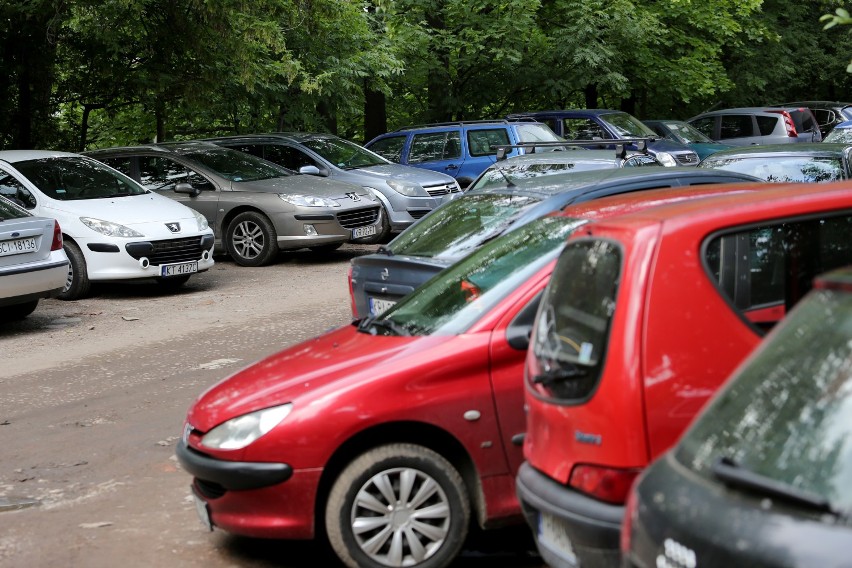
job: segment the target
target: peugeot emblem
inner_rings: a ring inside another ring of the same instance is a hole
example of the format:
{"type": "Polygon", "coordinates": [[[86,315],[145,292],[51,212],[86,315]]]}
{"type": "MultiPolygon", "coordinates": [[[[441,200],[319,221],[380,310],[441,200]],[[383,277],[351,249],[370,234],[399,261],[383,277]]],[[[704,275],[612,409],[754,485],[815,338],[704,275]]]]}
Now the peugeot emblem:
{"type": "Polygon", "coordinates": [[[350,193],[346,193],[346,196],[350,198],[352,201],[356,201],[356,202],[361,200],[360,196],[353,192],[348,192],[350,193]]]}
{"type": "Polygon", "coordinates": [[[176,222],[171,222],[173,223],[166,223],[166,227],[173,233],[177,233],[180,232],[180,224],[176,222]]]}
{"type": "Polygon", "coordinates": [[[380,276],[382,280],[387,280],[389,277],[389,270],[386,268],[385,268],[381,271],[380,276]]]}

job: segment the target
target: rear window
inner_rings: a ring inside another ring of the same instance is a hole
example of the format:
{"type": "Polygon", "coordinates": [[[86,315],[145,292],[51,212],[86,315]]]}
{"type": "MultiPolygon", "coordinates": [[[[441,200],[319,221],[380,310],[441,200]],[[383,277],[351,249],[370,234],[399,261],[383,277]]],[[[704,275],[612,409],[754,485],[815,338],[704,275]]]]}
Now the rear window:
{"type": "Polygon", "coordinates": [[[701,167],[731,171],[751,175],[769,182],[795,182],[814,183],[835,181],[846,178],[842,157],[804,156],[733,157],[727,158],[710,156],[706,161],[702,162],[701,167]]]}
{"type": "Polygon", "coordinates": [[[419,134],[415,134],[412,140],[408,159],[409,163],[416,163],[448,159],[454,159],[460,157],[461,153],[461,139],[459,131],[448,131],[444,132],[439,132],[419,134]]]}
{"type": "Polygon", "coordinates": [[[767,341],[753,359],[733,377],[686,434],[675,452],[676,460],[707,478],[714,478],[714,464],[723,459],[745,473],[827,500],[832,509],[848,512],[852,507],[852,359],[852,293],[819,289],[801,303],[775,335],[767,341]]]}
{"type": "Polygon", "coordinates": [[[754,135],[751,115],[723,115],[720,121],[720,138],[725,139],[749,137],[754,135]]]}
{"type": "Polygon", "coordinates": [[[483,129],[469,130],[467,133],[467,140],[470,156],[483,156],[496,154],[496,149],[492,150],[491,146],[502,145],[507,145],[510,143],[508,133],[505,128],[500,128],[496,129],[483,129]]]}
{"type": "Polygon", "coordinates": [[[759,133],[760,131],[760,135],[767,136],[773,134],[774,131],[779,122],[779,118],[774,117],[762,116],[758,116],[756,117],[759,133]]]}

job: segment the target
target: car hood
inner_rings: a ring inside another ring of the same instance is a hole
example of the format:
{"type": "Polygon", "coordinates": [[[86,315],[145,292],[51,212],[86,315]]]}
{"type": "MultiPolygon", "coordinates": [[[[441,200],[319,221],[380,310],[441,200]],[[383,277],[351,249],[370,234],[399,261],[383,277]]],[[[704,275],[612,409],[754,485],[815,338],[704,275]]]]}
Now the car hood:
{"type": "Polygon", "coordinates": [[[436,357],[435,349],[454,338],[450,336],[403,337],[376,336],[359,332],[354,324],[342,327],[286,349],[240,371],[214,386],[201,395],[189,411],[188,420],[198,431],[205,432],[229,419],[262,409],[290,402],[298,404],[340,395],[345,390],[356,388],[361,383],[379,381],[404,372],[409,373],[419,359],[424,366],[433,365],[436,357]]]}
{"type": "Polygon", "coordinates": [[[387,180],[392,179],[400,179],[418,183],[424,186],[443,184],[452,182],[453,178],[447,175],[422,168],[418,168],[397,164],[383,164],[350,170],[346,170],[350,173],[365,173],[370,174],[370,177],[381,177],[387,180]]]}
{"type": "Polygon", "coordinates": [[[345,182],[332,180],[309,175],[298,175],[232,183],[232,191],[275,193],[302,194],[330,198],[343,198],[348,193],[355,193],[359,195],[367,195],[366,190],[356,185],[345,182]]]}
{"type": "Polygon", "coordinates": [[[168,222],[184,220],[190,220],[194,222],[195,216],[191,209],[172,199],[150,192],[145,194],[123,197],[66,201],[52,200],[44,206],[42,214],[61,217],[91,217],[128,226],[147,224],[153,222],[168,222]]]}

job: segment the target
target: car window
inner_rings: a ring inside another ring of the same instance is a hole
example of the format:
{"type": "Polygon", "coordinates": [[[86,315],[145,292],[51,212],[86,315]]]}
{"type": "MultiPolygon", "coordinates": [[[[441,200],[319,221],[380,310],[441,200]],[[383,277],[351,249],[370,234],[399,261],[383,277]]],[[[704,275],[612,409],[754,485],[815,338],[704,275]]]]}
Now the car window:
{"type": "Polygon", "coordinates": [[[159,191],[173,191],[176,184],[181,183],[188,183],[196,189],[210,191],[215,190],[214,185],[204,177],[193,170],[170,158],[158,156],[141,156],[138,158],[139,164],[140,183],[148,189],[159,191]]]}
{"type": "Polygon", "coordinates": [[[768,182],[789,182],[818,183],[834,181],[845,179],[845,170],[842,157],[796,156],[770,157],[724,158],[712,159],[701,166],[713,169],[721,169],[751,175],[768,182]]]}
{"type": "Polygon", "coordinates": [[[599,124],[592,119],[580,118],[565,118],[563,121],[563,127],[564,137],[569,140],[592,140],[605,139],[610,138],[599,124]]]}
{"type": "Polygon", "coordinates": [[[244,182],[268,179],[293,175],[293,172],[276,164],[233,149],[210,145],[209,147],[199,147],[181,148],[177,150],[182,156],[226,179],[233,182],[244,182]]]}
{"type": "Polygon", "coordinates": [[[388,160],[347,140],[336,138],[312,138],[304,141],[303,145],[312,150],[329,162],[344,170],[361,168],[378,165],[386,164],[388,160]]]}
{"type": "Polygon", "coordinates": [[[17,205],[26,209],[34,209],[37,205],[36,197],[17,179],[9,173],[0,170],[0,195],[8,199],[17,205]]]}
{"type": "Polygon", "coordinates": [[[700,132],[706,136],[712,139],[714,137],[714,133],[715,117],[703,117],[690,122],[690,124],[694,127],[700,132]]]}
{"type": "Polygon", "coordinates": [[[628,138],[635,137],[652,137],[656,134],[640,121],[628,113],[620,112],[616,113],[608,113],[601,116],[601,119],[617,132],[620,137],[628,138]]]}
{"type": "Polygon", "coordinates": [[[63,201],[82,200],[137,195],[144,194],[146,190],[129,178],[95,160],[79,157],[56,157],[16,162],[14,167],[43,193],[53,199],[63,201]]]}
{"type": "Polygon", "coordinates": [[[852,233],[852,215],[842,214],[812,219],[774,223],[714,237],[706,245],[704,256],[708,272],[720,291],[741,315],[761,329],[770,329],[810,288],[810,282],[817,275],[852,263],[852,241],[847,236],[852,233]]]}
{"type": "Polygon", "coordinates": [[[829,143],[852,143],[852,128],[835,128],[828,134],[824,141],[824,142],[829,143]]]}
{"type": "Polygon", "coordinates": [[[714,141],[698,129],[693,126],[686,123],[678,122],[671,122],[667,124],[668,129],[674,134],[675,140],[685,144],[700,143],[714,143],[714,141]]]}
{"type": "Polygon", "coordinates": [[[393,162],[397,163],[401,162],[402,151],[406,140],[406,135],[397,136],[387,137],[376,141],[370,145],[369,149],[374,152],[393,162]]]}
{"type": "Polygon", "coordinates": [[[852,511],[852,411],[852,294],[834,290],[817,290],[798,306],[778,332],[729,382],[687,432],[675,452],[675,459],[705,478],[713,479],[713,466],[721,459],[729,460],[746,474],[752,474],[824,499],[834,510],[852,511]]]}
{"type": "Polygon", "coordinates": [[[413,136],[409,153],[409,163],[415,163],[458,158],[461,154],[461,138],[458,130],[442,132],[417,134],[413,136]]]}
{"type": "Polygon", "coordinates": [[[235,144],[230,142],[225,144],[221,144],[222,146],[243,152],[248,153],[260,158],[264,158],[264,145],[260,144],[249,144],[245,143],[235,144]]]}
{"type": "Polygon", "coordinates": [[[756,117],[759,133],[760,131],[760,135],[767,136],[773,134],[778,123],[779,119],[774,117],[762,116],[758,116],[756,117]]]}
{"type": "Polygon", "coordinates": [[[518,138],[520,143],[545,142],[555,142],[563,139],[557,136],[549,126],[545,124],[528,124],[520,123],[515,126],[518,138]]]}
{"type": "Polygon", "coordinates": [[[720,139],[741,138],[754,136],[752,120],[751,115],[722,115],[720,123],[720,139]]]}
{"type": "Polygon", "coordinates": [[[496,154],[496,150],[491,149],[491,145],[507,145],[510,143],[507,130],[503,128],[496,129],[484,129],[468,130],[467,135],[467,139],[470,156],[483,156],[496,154]]]}
{"type": "Polygon", "coordinates": [[[0,221],[24,218],[31,216],[32,215],[15,202],[4,197],[0,197],[0,221]]]}
{"type": "Polygon", "coordinates": [[[269,144],[265,146],[265,153],[264,158],[297,173],[302,166],[314,166],[322,170],[324,166],[306,153],[294,147],[277,144],[269,144]]]}

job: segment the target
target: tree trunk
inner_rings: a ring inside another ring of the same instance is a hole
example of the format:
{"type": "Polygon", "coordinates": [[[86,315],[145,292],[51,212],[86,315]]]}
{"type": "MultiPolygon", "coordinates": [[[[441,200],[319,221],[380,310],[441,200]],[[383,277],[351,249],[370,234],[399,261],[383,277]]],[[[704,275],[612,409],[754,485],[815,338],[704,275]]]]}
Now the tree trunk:
{"type": "Polygon", "coordinates": [[[586,108],[591,109],[598,108],[598,93],[597,84],[593,83],[587,84],[584,89],[585,103],[586,108]]]}
{"type": "MultiPolygon", "coordinates": [[[[428,106],[426,120],[430,122],[440,122],[452,120],[453,112],[448,106],[451,90],[449,55],[446,48],[440,41],[436,41],[432,48],[432,57],[436,64],[429,69],[427,80],[427,102],[428,106]]],[[[434,12],[427,14],[427,22],[430,28],[438,32],[444,31],[446,27],[442,12],[444,3],[440,2],[434,12]]],[[[435,33],[436,37],[440,38],[440,33],[435,33]]]]}
{"type": "Polygon", "coordinates": [[[365,143],[379,135],[387,132],[387,115],[386,98],[383,92],[371,89],[370,81],[365,79],[364,88],[365,99],[364,110],[364,141],[365,143]]]}

